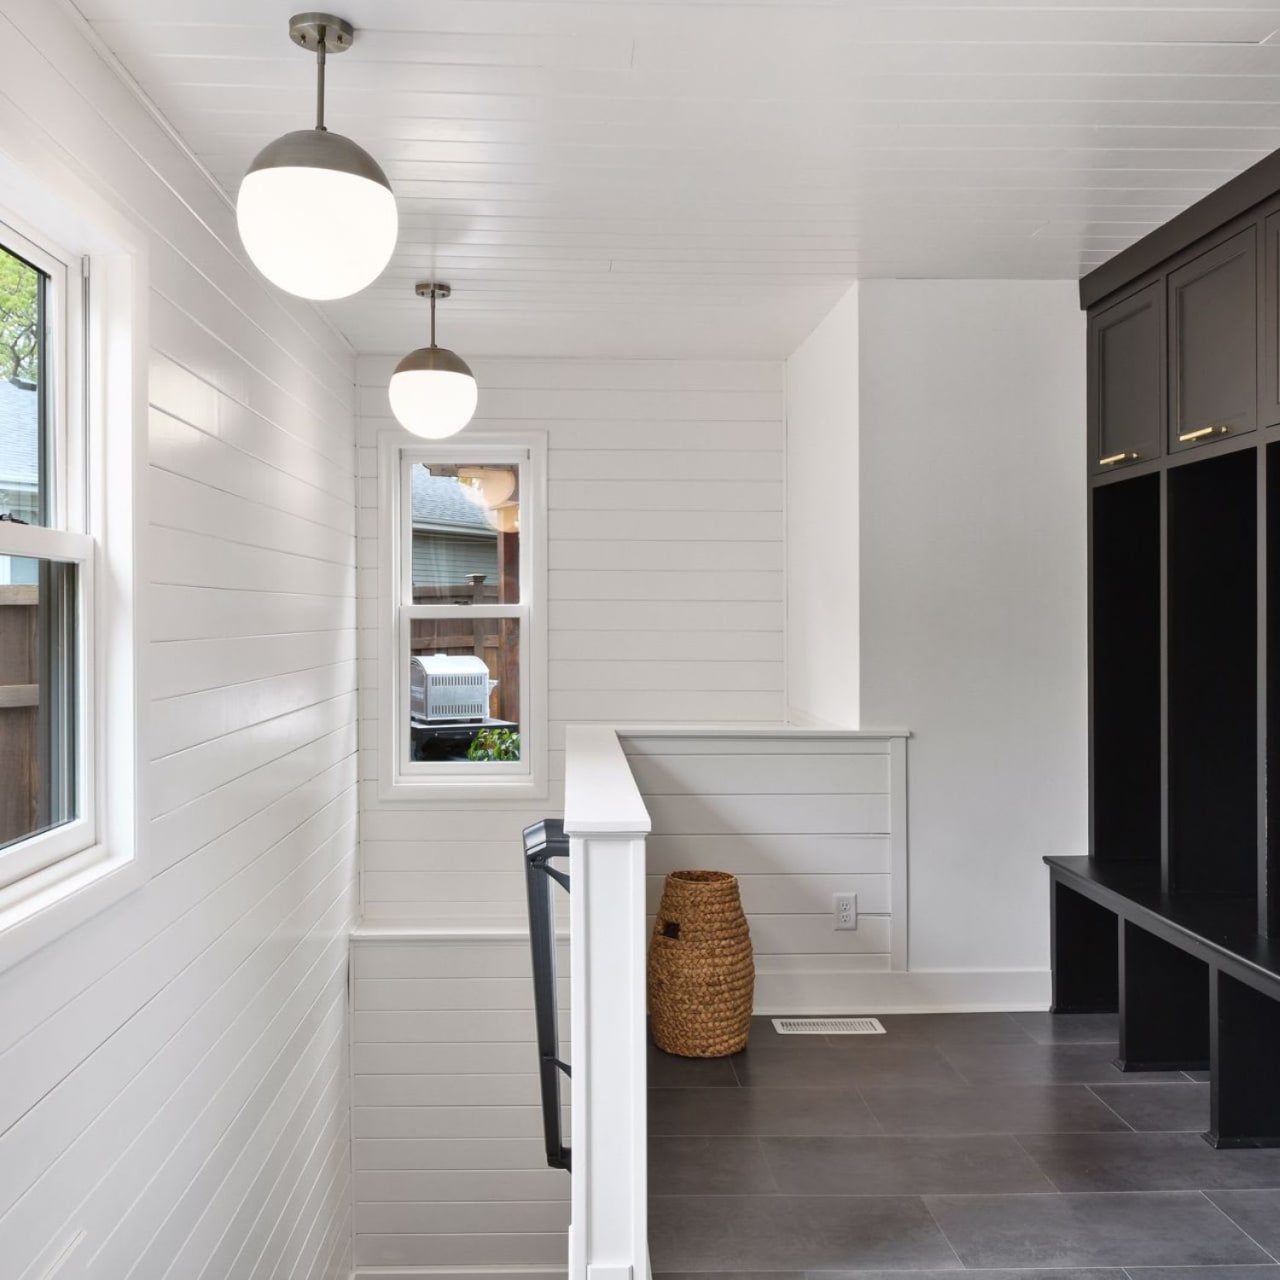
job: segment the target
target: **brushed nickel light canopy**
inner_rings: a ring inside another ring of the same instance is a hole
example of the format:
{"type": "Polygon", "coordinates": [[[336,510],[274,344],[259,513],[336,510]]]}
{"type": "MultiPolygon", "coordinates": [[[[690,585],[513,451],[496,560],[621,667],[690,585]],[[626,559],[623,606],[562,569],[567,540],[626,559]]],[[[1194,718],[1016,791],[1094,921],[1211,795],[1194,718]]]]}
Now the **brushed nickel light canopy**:
{"type": "Polygon", "coordinates": [[[398,234],[398,217],[395,200],[384,172],[371,155],[351,139],[326,129],[324,118],[326,56],[347,51],[355,39],[351,23],[326,13],[301,13],[290,19],[290,34],[295,43],[317,56],[317,100],[315,128],[289,132],[266,146],[253,161],[241,184],[237,199],[237,221],[242,241],[254,265],[274,284],[292,294],[317,301],[347,297],[366,287],[383,271],[394,250],[398,234]]]}
{"type": "Polygon", "coordinates": [[[443,439],[455,434],[464,428],[474,415],[478,394],[475,378],[466,362],[454,352],[436,345],[436,300],[451,296],[450,285],[427,280],[414,286],[417,296],[430,298],[430,345],[413,351],[401,360],[393,373],[388,390],[391,407],[396,419],[409,431],[424,438],[443,439]]]}

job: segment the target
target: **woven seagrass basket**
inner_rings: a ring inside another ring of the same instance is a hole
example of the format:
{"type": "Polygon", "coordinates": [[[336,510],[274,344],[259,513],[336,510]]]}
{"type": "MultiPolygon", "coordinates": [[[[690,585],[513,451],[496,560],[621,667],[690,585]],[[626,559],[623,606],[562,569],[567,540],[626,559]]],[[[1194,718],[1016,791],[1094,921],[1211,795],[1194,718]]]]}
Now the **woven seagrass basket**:
{"type": "Polygon", "coordinates": [[[657,1047],[671,1054],[697,1058],[719,1057],[737,1053],[747,1045],[753,1001],[754,963],[748,923],[742,909],[737,879],[724,872],[692,870],[668,874],[650,944],[648,962],[648,999],[652,1034],[657,1047]]]}

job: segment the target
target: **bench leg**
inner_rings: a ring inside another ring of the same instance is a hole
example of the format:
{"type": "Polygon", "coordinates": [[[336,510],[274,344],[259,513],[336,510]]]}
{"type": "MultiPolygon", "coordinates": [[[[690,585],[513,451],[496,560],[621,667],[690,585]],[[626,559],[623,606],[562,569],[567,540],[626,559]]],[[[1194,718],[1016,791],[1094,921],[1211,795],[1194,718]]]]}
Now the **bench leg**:
{"type": "Polygon", "coordinates": [[[1115,1064],[1124,1071],[1188,1070],[1207,1068],[1210,1060],[1210,976],[1208,964],[1126,920],[1121,927],[1120,976],[1120,1055],[1115,1064]]]}
{"type": "Polygon", "coordinates": [[[1210,1131],[1203,1136],[1214,1147],[1280,1147],[1280,1088],[1276,1088],[1280,1065],[1280,1003],[1227,975],[1215,971],[1212,986],[1212,1058],[1210,1131]]]}
{"type": "Polygon", "coordinates": [[[1115,1012],[1118,1007],[1118,919],[1115,914],[1053,879],[1051,883],[1051,938],[1053,993],[1052,1012],[1057,1013],[1082,1013],[1115,1012]]]}

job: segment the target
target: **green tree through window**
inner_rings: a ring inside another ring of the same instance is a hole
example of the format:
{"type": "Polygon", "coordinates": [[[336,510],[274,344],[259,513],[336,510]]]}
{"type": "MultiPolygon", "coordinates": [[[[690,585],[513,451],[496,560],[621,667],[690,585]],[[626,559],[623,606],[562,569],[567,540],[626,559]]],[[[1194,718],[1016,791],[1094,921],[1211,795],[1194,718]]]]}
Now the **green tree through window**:
{"type": "Polygon", "coordinates": [[[35,382],[39,380],[39,273],[26,262],[0,248],[0,378],[8,380],[18,379],[35,382]]]}

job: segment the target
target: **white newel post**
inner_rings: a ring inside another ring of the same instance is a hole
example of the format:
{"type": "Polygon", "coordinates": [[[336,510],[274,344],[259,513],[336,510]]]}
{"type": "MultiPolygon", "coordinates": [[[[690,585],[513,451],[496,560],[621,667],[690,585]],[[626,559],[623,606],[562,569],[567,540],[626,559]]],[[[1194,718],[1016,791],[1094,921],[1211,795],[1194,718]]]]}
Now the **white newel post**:
{"type": "Polygon", "coordinates": [[[615,732],[602,726],[571,726],[567,731],[565,830],[570,839],[570,901],[572,1173],[569,1280],[648,1280],[647,1198],[645,842],[651,823],[615,732]]]}

